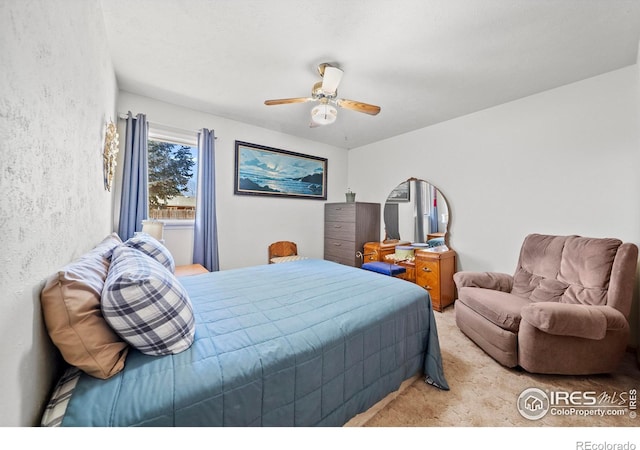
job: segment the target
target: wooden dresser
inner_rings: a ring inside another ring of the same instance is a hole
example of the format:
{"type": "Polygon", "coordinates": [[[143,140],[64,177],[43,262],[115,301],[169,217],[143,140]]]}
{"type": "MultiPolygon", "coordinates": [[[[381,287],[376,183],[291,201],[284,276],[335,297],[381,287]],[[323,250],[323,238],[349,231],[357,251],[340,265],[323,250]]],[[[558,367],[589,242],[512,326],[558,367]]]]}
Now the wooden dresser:
{"type": "Polygon", "coordinates": [[[454,303],[455,297],[455,285],[453,280],[453,276],[455,272],[455,251],[451,250],[440,252],[435,252],[420,250],[415,252],[415,283],[429,291],[431,297],[433,309],[440,312],[446,307],[454,303]]]}
{"type": "MultiPolygon", "coordinates": [[[[429,291],[432,301],[433,309],[440,312],[446,307],[454,303],[455,297],[455,285],[453,279],[456,266],[456,254],[454,250],[438,251],[415,250],[415,260],[395,261],[395,264],[405,267],[406,272],[397,277],[416,284],[429,291]]],[[[403,241],[393,243],[375,242],[365,242],[363,256],[364,262],[381,261],[390,261],[384,257],[395,253],[395,245],[406,245],[410,243],[403,241]]]]}
{"type": "MultiPolygon", "coordinates": [[[[397,240],[392,242],[368,242],[364,244],[363,258],[362,256],[363,263],[379,261],[386,262],[390,262],[386,257],[387,255],[391,255],[395,253],[395,247],[398,245],[409,245],[410,241],[401,241],[397,240]]],[[[408,263],[402,262],[395,263],[406,268],[406,272],[395,277],[403,279],[411,282],[415,282],[415,266],[413,262],[408,263]]]]}
{"type": "Polygon", "coordinates": [[[325,203],[324,249],[324,259],[351,266],[360,267],[362,263],[361,258],[355,254],[363,251],[365,242],[380,240],[380,204],[376,203],[354,202],[352,203],[325,203]]]}

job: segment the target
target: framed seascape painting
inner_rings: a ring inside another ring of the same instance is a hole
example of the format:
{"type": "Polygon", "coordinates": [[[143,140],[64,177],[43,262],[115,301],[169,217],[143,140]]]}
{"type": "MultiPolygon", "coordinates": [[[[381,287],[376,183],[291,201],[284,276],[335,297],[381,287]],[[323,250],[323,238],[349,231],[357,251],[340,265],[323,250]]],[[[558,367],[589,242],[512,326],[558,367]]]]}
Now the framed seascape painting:
{"type": "Polygon", "coordinates": [[[327,200],[327,159],[249,143],[235,140],[235,178],[234,195],[255,195],[289,197],[327,200]]]}

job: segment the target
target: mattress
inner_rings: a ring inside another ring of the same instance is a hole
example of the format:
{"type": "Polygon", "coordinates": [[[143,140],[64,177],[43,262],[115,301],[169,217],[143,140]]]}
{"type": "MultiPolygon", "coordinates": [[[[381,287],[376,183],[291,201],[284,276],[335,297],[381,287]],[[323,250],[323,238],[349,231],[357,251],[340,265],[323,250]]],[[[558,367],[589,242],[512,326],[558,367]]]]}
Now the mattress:
{"type": "Polygon", "coordinates": [[[147,356],[131,348],[123,370],[107,380],[98,379],[71,368],[56,389],[63,397],[53,397],[42,421],[42,425],[81,426],[264,426],[340,426],[397,389],[403,381],[420,373],[436,388],[449,389],[443,370],[436,325],[428,292],[412,283],[323,260],[307,259],[283,264],[273,264],[201,274],[180,279],[189,294],[195,314],[196,330],[194,343],[187,350],[175,355],[147,356]]]}

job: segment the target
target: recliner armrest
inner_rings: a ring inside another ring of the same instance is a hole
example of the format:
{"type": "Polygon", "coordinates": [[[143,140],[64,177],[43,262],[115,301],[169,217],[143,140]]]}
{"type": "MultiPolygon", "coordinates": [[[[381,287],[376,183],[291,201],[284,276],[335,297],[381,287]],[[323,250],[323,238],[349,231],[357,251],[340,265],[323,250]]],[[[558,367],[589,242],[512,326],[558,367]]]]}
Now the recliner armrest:
{"type": "Polygon", "coordinates": [[[531,304],[521,309],[521,319],[542,331],[553,335],[572,336],[597,340],[603,339],[608,330],[616,330],[623,329],[628,326],[628,322],[622,313],[615,309],[607,306],[601,306],[547,302],[540,302],[531,304]]]}
{"type": "Polygon", "coordinates": [[[475,287],[496,290],[504,292],[511,292],[513,284],[513,276],[505,273],[491,272],[478,272],[462,271],[454,274],[454,280],[458,289],[465,287],[475,287]]]}

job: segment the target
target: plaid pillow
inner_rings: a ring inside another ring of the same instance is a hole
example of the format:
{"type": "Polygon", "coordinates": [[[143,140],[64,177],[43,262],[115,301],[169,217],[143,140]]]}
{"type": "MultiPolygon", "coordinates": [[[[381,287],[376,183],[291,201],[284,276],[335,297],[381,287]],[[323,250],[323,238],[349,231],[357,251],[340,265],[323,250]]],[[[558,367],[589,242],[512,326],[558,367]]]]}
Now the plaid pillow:
{"type": "Polygon", "coordinates": [[[128,343],[143,353],[149,355],[162,355],[178,353],[186,349],[194,342],[195,324],[191,302],[185,289],[173,274],[154,259],[139,251],[126,246],[119,246],[114,250],[111,264],[102,294],[102,313],[108,324],[128,343]]]}
{"type": "Polygon", "coordinates": [[[73,366],[69,366],[58,381],[51,396],[43,414],[40,425],[43,427],[59,427],[63,420],[67,407],[72,396],[78,381],[82,373],[80,369],[73,366]]]}
{"type": "Polygon", "coordinates": [[[136,232],[133,237],[124,242],[124,245],[138,250],[150,256],[165,266],[171,273],[175,273],[175,262],[173,257],[169,250],[160,242],[149,234],[142,232],[136,232]]]}

